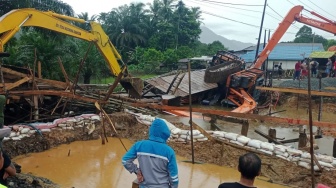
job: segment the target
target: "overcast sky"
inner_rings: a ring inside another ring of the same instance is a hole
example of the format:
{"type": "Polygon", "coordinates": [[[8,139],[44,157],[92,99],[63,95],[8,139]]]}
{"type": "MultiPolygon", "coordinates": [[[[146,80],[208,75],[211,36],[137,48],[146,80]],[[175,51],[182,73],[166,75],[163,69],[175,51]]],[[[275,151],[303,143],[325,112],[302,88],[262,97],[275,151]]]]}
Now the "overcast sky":
{"type": "MultiPolygon", "coordinates": [[[[187,7],[200,7],[202,12],[203,25],[214,31],[216,33],[230,39],[246,42],[256,43],[259,33],[259,27],[261,22],[264,0],[198,0],[183,0],[187,7]],[[232,5],[234,4],[242,4],[240,5],[232,5]]],[[[336,0],[268,0],[267,3],[264,25],[264,29],[271,29],[271,34],[277,27],[289,10],[295,5],[303,5],[307,10],[316,12],[321,15],[329,19],[336,21],[336,0]]],[[[72,6],[76,13],[87,12],[91,15],[109,11],[122,5],[133,2],[152,3],[154,0],[94,0],[61,0],[72,6]]],[[[281,41],[290,41],[294,39],[296,33],[303,24],[295,22],[289,29],[286,34],[282,37],[281,41]]],[[[336,38],[333,34],[313,28],[313,32],[322,36],[328,39],[336,39],[336,38]]],[[[301,12],[311,18],[316,18],[306,11],[301,12]]],[[[263,40],[263,33],[261,39],[263,40]]]]}

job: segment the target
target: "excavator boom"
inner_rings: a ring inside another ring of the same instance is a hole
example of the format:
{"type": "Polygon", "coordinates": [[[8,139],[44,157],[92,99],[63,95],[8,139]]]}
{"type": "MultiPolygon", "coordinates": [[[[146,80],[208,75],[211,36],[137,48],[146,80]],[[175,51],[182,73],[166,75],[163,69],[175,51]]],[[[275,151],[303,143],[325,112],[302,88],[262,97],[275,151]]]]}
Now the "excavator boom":
{"type": "MultiPolygon", "coordinates": [[[[4,52],[4,45],[23,27],[38,27],[50,30],[83,40],[94,43],[101,53],[105,59],[108,64],[109,68],[111,72],[114,76],[118,76],[120,74],[124,74],[123,77],[127,77],[128,76],[126,65],[124,64],[120,55],[99,23],[92,21],[86,22],[85,20],[68,16],[57,14],[53,12],[49,11],[45,12],[39,11],[35,9],[17,9],[9,12],[1,17],[0,18],[0,52],[4,52]],[[67,21],[82,23],[88,23],[91,27],[91,31],[88,31],[74,25],[67,21]]],[[[129,90],[137,90],[134,95],[141,96],[142,87],[136,86],[138,87],[126,88],[124,89],[129,90]]],[[[127,78],[131,81],[130,77],[127,78]]],[[[137,81],[140,79],[136,79],[137,81]]]]}
{"type": "Polygon", "coordinates": [[[304,6],[295,6],[289,11],[273,34],[265,47],[262,51],[249,69],[238,72],[233,74],[229,76],[226,86],[228,90],[227,98],[240,107],[235,109],[236,112],[247,113],[252,112],[256,106],[253,98],[247,94],[253,91],[256,84],[261,83],[257,80],[262,77],[264,73],[260,69],[263,64],[271,52],[291,25],[292,23],[296,21],[316,28],[332,33],[336,35],[336,22],[326,18],[312,11],[308,11],[308,12],[324,21],[319,20],[306,17],[300,13],[304,10],[304,6]]]}

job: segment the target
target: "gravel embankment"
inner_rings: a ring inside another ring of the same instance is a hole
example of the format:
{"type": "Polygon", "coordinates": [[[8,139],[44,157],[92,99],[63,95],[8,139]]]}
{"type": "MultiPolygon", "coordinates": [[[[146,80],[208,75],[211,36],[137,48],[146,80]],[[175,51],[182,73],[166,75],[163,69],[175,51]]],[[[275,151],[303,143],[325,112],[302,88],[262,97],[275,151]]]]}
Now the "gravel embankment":
{"type": "MultiPolygon", "coordinates": [[[[295,88],[299,88],[306,89],[308,88],[308,80],[306,79],[300,81],[291,79],[283,79],[281,80],[273,80],[273,87],[295,88]]],[[[336,92],[336,78],[322,78],[322,83],[321,85],[322,91],[332,92],[336,92]]],[[[312,78],[311,81],[311,89],[314,90],[319,90],[319,79],[315,78],[312,78]]]]}

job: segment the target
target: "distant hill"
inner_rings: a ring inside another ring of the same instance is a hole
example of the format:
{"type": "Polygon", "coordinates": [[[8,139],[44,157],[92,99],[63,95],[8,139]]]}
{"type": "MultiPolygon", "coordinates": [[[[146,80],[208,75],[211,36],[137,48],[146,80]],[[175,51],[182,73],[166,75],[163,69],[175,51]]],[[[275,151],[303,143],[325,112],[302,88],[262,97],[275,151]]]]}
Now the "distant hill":
{"type": "Polygon", "coordinates": [[[201,26],[202,33],[200,34],[200,38],[199,40],[203,43],[204,43],[208,44],[213,42],[214,41],[219,41],[226,47],[230,49],[228,50],[241,50],[245,48],[256,44],[248,43],[246,43],[234,40],[231,40],[217,34],[208,28],[204,26],[201,26]]]}

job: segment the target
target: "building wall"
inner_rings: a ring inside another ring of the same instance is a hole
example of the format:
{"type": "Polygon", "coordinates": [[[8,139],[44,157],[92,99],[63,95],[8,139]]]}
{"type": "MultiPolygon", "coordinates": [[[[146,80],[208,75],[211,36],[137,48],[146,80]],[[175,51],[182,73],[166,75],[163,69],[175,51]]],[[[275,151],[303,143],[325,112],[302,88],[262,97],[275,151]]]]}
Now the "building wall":
{"type": "MultiPolygon", "coordinates": [[[[282,64],[282,68],[283,70],[294,69],[295,67],[295,65],[297,61],[289,61],[273,60],[269,60],[268,63],[268,70],[272,70],[273,64],[274,61],[274,65],[276,65],[280,64],[281,61],[282,64]]],[[[277,69],[275,66],[275,71],[277,69]]]]}

